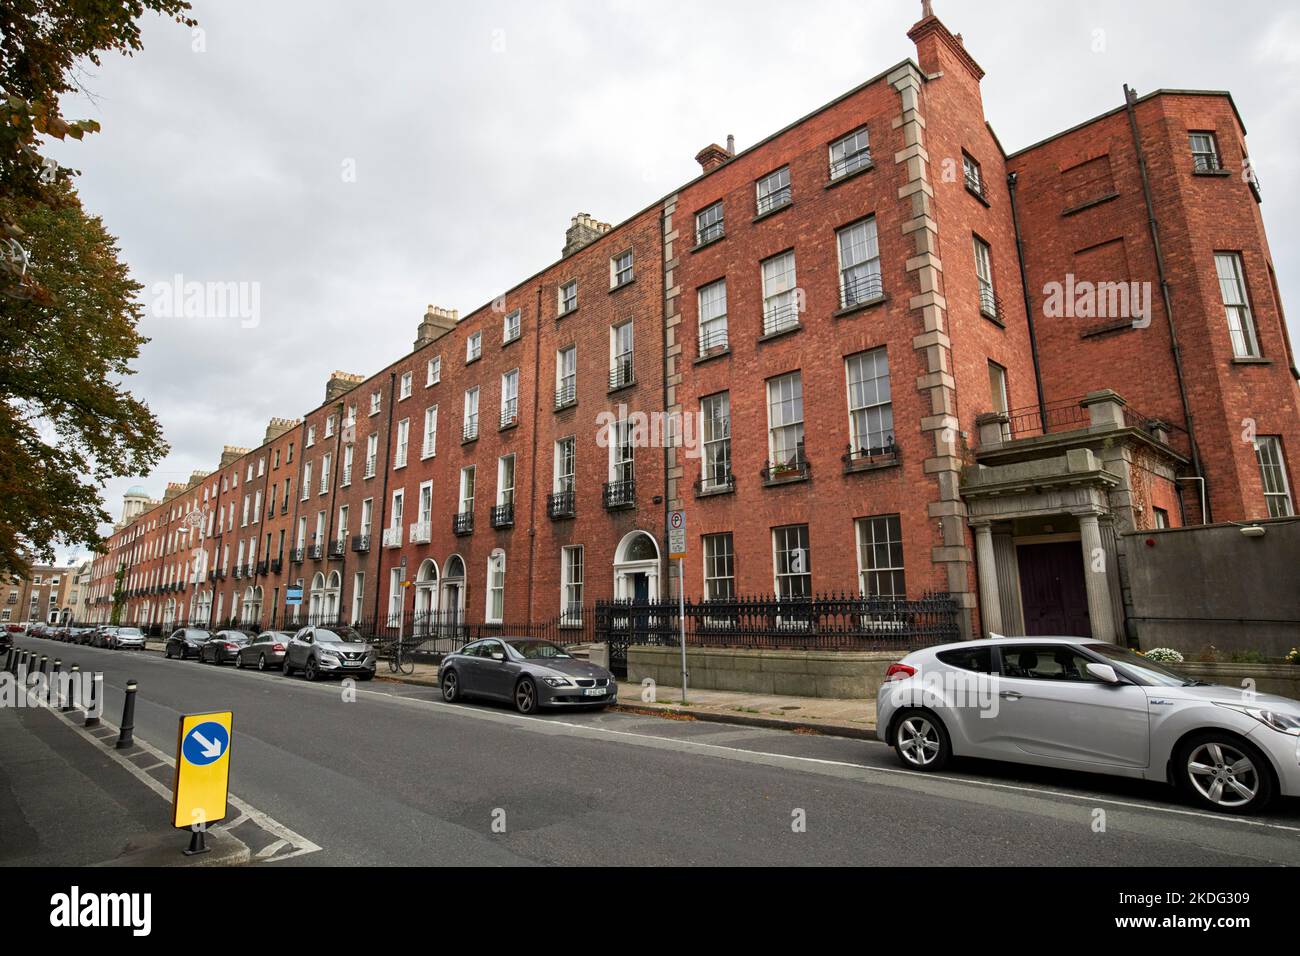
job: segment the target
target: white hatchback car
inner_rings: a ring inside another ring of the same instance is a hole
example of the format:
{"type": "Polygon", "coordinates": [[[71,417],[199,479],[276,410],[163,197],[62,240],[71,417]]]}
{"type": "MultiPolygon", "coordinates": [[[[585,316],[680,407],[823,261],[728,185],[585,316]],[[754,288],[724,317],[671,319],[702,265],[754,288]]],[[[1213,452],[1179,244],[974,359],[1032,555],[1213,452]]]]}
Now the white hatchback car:
{"type": "Polygon", "coordinates": [[[1001,637],[933,647],[913,652],[889,667],[877,699],[878,738],[894,747],[904,767],[928,772],[942,768],[953,754],[1169,782],[1184,789],[1200,806],[1229,814],[1261,811],[1276,795],[1300,796],[1300,701],[1192,680],[1126,649],[1087,638],[1001,637]]]}

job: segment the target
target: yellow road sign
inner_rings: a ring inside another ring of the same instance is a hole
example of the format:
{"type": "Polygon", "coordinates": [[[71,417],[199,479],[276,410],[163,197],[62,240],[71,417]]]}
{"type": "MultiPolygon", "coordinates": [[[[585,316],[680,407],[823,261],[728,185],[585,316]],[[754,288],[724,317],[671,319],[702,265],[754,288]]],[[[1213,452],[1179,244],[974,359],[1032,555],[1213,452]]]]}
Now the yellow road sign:
{"type": "Polygon", "coordinates": [[[173,825],[177,828],[189,828],[199,823],[210,824],[226,819],[227,811],[230,748],[232,742],[233,712],[226,711],[182,716],[179,721],[173,791],[173,825]]]}

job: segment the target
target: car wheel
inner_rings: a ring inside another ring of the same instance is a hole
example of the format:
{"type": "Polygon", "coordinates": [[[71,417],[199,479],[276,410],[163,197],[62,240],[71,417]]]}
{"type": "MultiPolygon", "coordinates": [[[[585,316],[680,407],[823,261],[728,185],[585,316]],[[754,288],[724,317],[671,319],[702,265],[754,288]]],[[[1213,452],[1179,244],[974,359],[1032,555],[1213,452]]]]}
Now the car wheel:
{"type": "Polygon", "coordinates": [[[309,657],[304,667],[303,674],[306,680],[310,682],[316,681],[319,676],[318,666],[314,658],[309,657]]]}
{"type": "Polygon", "coordinates": [[[1176,762],[1177,780],[1197,805],[1218,812],[1236,814],[1256,813],[1265,808],[1273,799],[1275,786],[1267,758],[1254,746],[1231,734],[1211,731],[1191,737],[1181,747],[1176,762]]]}
{"type": "Polygon", "coordinates": [[[258,663],[257,667],[259,671],[267,671],[267,662],[265,654],[260,654],[258,659],[258,663]]]}
{"type": "Polygon", "coordinates": [[[451,703],[457,702],[461,697],[458,676],[454,670],[449,670],[444,673],[442,681],[442,694],[444,702],[451,703]]]}
{"type": "Polygon", "coordinates": [[[244,659],[242,654],[237,654],[235,659],[236,669],[244,669],[245,667],[244,659]]]}
{"type": "Polygon", "coordinates": [[[168,645],[165,649],[165,658],[170,660],[174,657],[172,648],[168,645]]]}
{"type": "Polygon", "coordinates": [[[284,676],[292,676],[293,671],[290,665],[288,657],[286,656],[282,664],[282,672],[284,676]]]}
{"type": "Polygon", "coordinates": [[[942,723],[933,713],[923,710],[911,709],[902,711],[895,720],[890,738],[893,746],[901,762],[909,769],[925,771],[938,771],[947,764],[951,754],[949,737],[942,723]]]}
{"type": "Polygon", "coordinates": [[[514,697],[516,709],[522,714],[530,714],[535,712],[538,706],[536,685],[530,677],[524,677],[516,685],[514,697]]]}

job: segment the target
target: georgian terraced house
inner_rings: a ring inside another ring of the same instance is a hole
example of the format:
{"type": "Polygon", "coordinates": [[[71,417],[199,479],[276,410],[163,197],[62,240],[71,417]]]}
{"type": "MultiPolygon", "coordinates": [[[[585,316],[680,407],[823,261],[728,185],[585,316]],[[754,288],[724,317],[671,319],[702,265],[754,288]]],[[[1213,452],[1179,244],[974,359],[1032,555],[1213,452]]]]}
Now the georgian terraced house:
{"type": "Polygon", "coordinates": [[[744,151],[712,144],[699,152],[700,175],[617,226],[575,216],[560,259],[469,314],[429,306],[412,348],[375,375],[332,374],[322,403],[296,419],[274,419],[258,448],[225,448],[218,467],[151,500],[137,487],[95,568],[91,614],[146,625],[334,619],[371,623],[405,610],[484,624],[576,619],[598,599],[666,599],[678,586],[662,537],[669,510],[689,513],[685,590],[693,600],[773,593],[782,602],[831,590],[902,599],[951,595],[962,632],[1088,633],[1114,641],[1126,634],[1125,532],[1292,515],[1300,446],[1297,377],[1240,117],[1228,92],[1169,90],[1123,97],[1112,111],[1009,154],[984,118],[980,65],[938,18],[928,14],[909,31],[916,53],[744,151]],[[650,441],[666,412],[680,443],[650,441]],[[285,603],[292,586],[303,588],[302,605],[285,603]]]}

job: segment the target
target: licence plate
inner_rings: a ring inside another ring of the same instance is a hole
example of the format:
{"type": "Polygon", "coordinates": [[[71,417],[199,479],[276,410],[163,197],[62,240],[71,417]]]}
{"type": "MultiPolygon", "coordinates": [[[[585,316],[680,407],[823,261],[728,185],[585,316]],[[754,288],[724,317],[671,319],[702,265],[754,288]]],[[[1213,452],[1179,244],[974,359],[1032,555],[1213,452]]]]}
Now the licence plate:
{"type": "Polygon", "coordinates": [[[607,688],[603,687],[584,688],[584,695],[593,697],[598,696],[605,696],[607,693],[607,688]]]}

